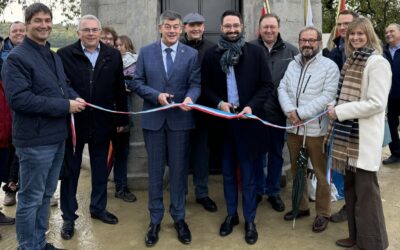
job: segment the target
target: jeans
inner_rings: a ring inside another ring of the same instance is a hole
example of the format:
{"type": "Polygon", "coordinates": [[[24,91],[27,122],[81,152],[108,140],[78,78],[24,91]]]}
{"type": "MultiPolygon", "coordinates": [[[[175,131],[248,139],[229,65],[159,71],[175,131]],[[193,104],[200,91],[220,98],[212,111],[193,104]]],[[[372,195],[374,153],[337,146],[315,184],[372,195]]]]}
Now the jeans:
{"type": "Polygon", "coordinates": [[[23,147],[16,147],[16,152],[19,158],[20,166],[20,188],[18,194],[18,200],[16,212],[16,227],[17,239],[19,243],[18,250],[33,249],[43,249],[46,244],[46,240],[45,233],[48,228],[48,219],[50,199],[54,193],[56,189],[62,163],[64,157],[65,141],[59,143],[45,146],[23,147]]]}

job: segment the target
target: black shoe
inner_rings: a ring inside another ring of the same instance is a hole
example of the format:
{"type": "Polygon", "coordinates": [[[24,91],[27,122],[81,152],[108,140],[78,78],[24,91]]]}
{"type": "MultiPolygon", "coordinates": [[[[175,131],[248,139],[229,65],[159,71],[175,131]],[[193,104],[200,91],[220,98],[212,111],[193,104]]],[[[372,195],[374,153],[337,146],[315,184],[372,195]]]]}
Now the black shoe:
{"type": "Polygon", "coordinates": [[[263,197],[261,194],[257,194],[256,197],[257,206],[261,201],[262,201],[263,197]]]}
{"type": "Polygon", "coordinates": [[[336,213],[335,213],[330,217],[330,221],[336,223],[347,221],[347,216],[346,205],[343,205],[341,209],[336,213]]]}
{"type": "Polygon", "coordinates": [[[115,197],[119,198],[126,202],[135,202],[137,200],[136,196],[132,193],[130,191],[127,187],[124,187],[119,190],[115,192],[115,197]]]}
{"type": "Polygon", "coordinates": [[[65,240],[69,240],[73,237],[74,233],[74,221],[64,221],[62,226],[61,233],[61,237],[65,240]]]}
{"type": "Polygon", "coordinates": [[[257,232],[255,223],[247,223],[246,221],[245,226],[245,239],[246,243],[250,244],[254,244],[256,243],[258,238],[258,234],[257,232]]]}
{"type": "Polygon", "coordinates": [[[186,224],[184,220],[179,220],[179,221],[174,223],[175,228],[178,234],[178,239],[181,243],[185,244],[189,244],[191,241],[191,233],[189,229],[187,224],[186,224]]]}
{"type": "Polygon", "coordinates": [[[231,216],[228,215],[225,219],[225,221],[221,224],[220,229],[220,236],[226,236],[232,233],[233,229],[233,227],[239,224],[239,218],[237,212],[235,215],[231,216]]]}
{"type": "Polygon", "coordinates": [[[92,213],[91,216],[94,219],[98,219],[107,224],[117,224],[118,222],[118,218],[116,216],[109,212],[105,210],[104,212],[100,214],[96,214],[92,213]]]}
{"type": "Polygon", "coordinates": [[[148,228],[147,233],[145,237],[145,243],[147,247],[149,247],[153,246],[157,243],[159,238],[158,235],[158,234],[160,230],[160,224],[153,224],[151,223],[148,228]]]}
{"type": "Polygon", "coordinates": [[[15,218],[12,218],[7,216],[1,212],[0,213],[0,225],[11,225],[15,224],[15,218]]]}
{"type": "Polygon", "coordinates": [[[200,204],[204,207],[204,209],[210,212],[215,212],[217,211],[217,207],[215,202],[210,198],[207,196],[199,199],[196,199],[196,202],[200,204]]]}
{"type": "Polygon", "coordinates": [[[392,155],[390,157],[382,161],[383,164],[386,165],[390,164],[399,163],[400,161],[400,157],[399,157],[392,155]]]}
{"type": "Polygon", "coordinates": [[[279,194],[275,196],[269,196],[267,200],[272,206],[272,207],[275,211],[282,212],[285,210],[285,205],[282,200],[279,194]]]}
{"type": "MultiPolygon", "coordinates": [[[[308,209],[306,210],[299,210],[298,215],[297,214],[296,219],[307,216],[310,216],[310,210],[308,209]]],[[[284,220],[292,220],[294,219],[293,212],[294,211],[290,211],[284,215],[284,220]]]]}
{"type": "Polygon", "coordinates": [[[54,245],[50,243],[46,243],[45,248],[44,246],[43,250],[63,250],[65,249],[55,247],[54,245]]]}

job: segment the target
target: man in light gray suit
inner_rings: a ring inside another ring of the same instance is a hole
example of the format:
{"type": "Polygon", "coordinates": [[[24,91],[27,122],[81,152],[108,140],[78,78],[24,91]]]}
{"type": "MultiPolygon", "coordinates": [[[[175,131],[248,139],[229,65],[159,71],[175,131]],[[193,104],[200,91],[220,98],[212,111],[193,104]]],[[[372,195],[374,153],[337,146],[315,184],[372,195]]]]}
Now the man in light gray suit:
{"type": "MultiPolygon", "coordinates": [[[[169,165],[170,175],[170,190],[171,198],[170,213],[175,223],[179,241],[185,244],[191,243],[191,233],[185,221],[185,189],[187,181],[188,154],[189,144],[189,131],[194,128],[193,114],[188,106],[143,115],[141,123],[148,156],[149,190],[149,200],[148,204],[151,220],[145,239],[146,246],[152,246],[157,243],[160,224],[164,214],[163,197],[163,180],[165,165],[169,165]]],[[[144,99],[143,110],[146,110],[170,104],[172,100],[178,103],[186,104],[195,102],[200,94],[200,67],[198,61],[198,51],[178,42],[179,37],[182,31],[182,23],[181,16],[173,11],[166,11],[160,16],[159,31],[162,36],[161,40],[143,47],[140,52],[133,83],[131,90],[136,93],[144,99]]]]}

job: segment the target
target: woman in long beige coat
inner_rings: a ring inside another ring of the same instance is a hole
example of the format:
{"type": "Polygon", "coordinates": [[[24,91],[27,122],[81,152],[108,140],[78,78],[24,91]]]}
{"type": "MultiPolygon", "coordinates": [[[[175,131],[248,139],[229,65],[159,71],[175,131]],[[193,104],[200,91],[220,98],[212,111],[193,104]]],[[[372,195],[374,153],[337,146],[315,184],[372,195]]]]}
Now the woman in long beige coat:
{"type": "Polygon", "coordinates": [[[345,173],[345,196],[348,218],[349,238],[338,240],[335,244],[350,249],[382,250],[388,248],[388,243],[377,175],[381,161],[381,155],[384,130],[384,115],[391,84],[391,71],[389,63],[380,55],[382,51],[379,39],[375,33],[371,22],[366,18],[358,18],[349,25],[346,37],[346,54],[348,58],[341,72],[337,98],[337,105],[329,107],[328,115],[333,121],[325,139],[326,146],[330,146],[330,154],[332,158],[332,168],[345,173]]]}

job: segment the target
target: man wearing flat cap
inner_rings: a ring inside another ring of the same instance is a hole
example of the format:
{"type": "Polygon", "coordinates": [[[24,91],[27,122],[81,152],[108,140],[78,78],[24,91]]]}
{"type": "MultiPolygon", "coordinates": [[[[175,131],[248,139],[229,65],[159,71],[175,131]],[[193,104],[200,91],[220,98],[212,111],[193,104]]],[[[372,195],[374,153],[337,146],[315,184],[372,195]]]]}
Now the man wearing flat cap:
{"type": "MultiPolygon", "coordinates": [[[[195,118],[196,128],[191,131],[191,141],[196,143],[191,143],[189,160],[190,165],[193,169],[193,180],[195,187],[196,202],[202,205],[207,211],[212,212],[218,211],[215,203],[208,195],[209,156],[208,139],[208,128],[206,125],[209,117],[199,112],[195,112],[194,115],[195,118]]],[[[198,57],[200,64],[201,64],[205,51],[214,45],[214,43],[204,38],[205,22],[205,18],[198,13],[188,13],[183,19],[184,29],[184,33],[180,41],[185,44],[197,50],[198,52],[198,57]]],[[[201,95],[197,103],[202,104],[201,95]]]]}

